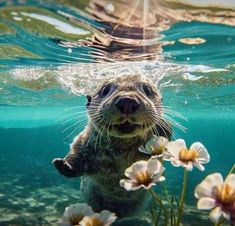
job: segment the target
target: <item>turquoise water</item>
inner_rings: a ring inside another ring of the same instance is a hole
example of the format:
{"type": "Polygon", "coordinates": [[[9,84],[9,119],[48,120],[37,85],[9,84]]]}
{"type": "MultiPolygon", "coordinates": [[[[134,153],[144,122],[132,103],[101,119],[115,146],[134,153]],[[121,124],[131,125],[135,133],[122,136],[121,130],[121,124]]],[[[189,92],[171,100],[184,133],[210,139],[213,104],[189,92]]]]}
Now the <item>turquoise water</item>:
{"type": "MultiPolygon", "coordinates": [[[[152,24],[143,31],[142,25],[135,27],[129,22],[104,17],[102,13],[96,15],[92,10],[92,1],[82,1],[78,3],[71,1],[44,2],[28,1],[5,1],[0,3],[0,171],[0,225],[55,225],[62,215],[67,205],[82,202],[79,192],[79,179],[70,179],[60,176],[50,162],[56,157],[62,157],[66,155],[73,137],[83,130],[87,121],[85,109],[85,95],[93,90],[98,83],[109,76],[126,75],[138,72],[152,78],[157,84],[164,98],[164,105],[172,108],[171,116],[188,130],[183,131],[174,126],[174,138],[184,138],[189,145],[196,141],[202,142],[207,148],[211,156],[211,162],[206,166],[206,172],[200,172],[196,169],[191,173],[186,203],[185,225],[211,225],[206,212],[199,214],[195,207],[194,188],[205,176],[213,172],[220,172],[225,175],[235,162],[234,146],[235,128],[235,77],[234,73],[235,51],[235,27],[224,24],[213,23],[209,21],[178,21],[155,31],[152,24]],[[199,43],[185,43],[182,38],[200,38],[199,43]],[[78,110],[83,117],[76,118],[78,110]]],[[[167,164],[169,178],[168,183],[169,191],[176,195],[180,192],[182,170],[174,168],[167,164]]]]}

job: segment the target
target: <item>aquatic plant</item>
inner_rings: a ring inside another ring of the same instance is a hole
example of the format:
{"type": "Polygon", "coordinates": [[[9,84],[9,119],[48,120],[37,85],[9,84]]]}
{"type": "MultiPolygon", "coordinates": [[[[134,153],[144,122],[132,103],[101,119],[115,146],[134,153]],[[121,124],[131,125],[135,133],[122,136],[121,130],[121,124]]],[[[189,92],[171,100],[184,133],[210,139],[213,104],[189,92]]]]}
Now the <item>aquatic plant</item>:
{"type": "Polygon", "coordinates": [[[188,150],[184,140],[180,139],[170,142],[166,138],[154,136],[144,145],[140,147],[138,151],[153,156],[147,161],[140,161],[135,163],[125,171],[125,176],[131,179],[123,179],[120,181],[120,185],[129,191],[140,189],[142,187],[149,191],[152,197],[153,202],[150,210],[154,225],[158,225],[160,221],[160,217],[162,210],[164,217],[164,225],[166,226],[170,223],[173,226],[178,226],[182,223],[183,209],[184,205],[188,179],[188,172],[192,170],[194,165],[202,171],[206,170],[202,164],[206,164],[210,161],[210,157],[204,145],[199,142],[193,143],[188,150]],[[163,167],[164,161],[169,161],[176,167],[182,166],[184,169],[184,175],[181,195],[179,200],[173,196],[169,197],[166,185],[162,186],[167,202],[167,206],[163,204],[162,199],[151,187],[157,183],[166,179],[163,175],[165,168],[163,167]],[[157,206],[159,206],[158,214],[156,214],[157,210],[157,206]],[[153,179],[156,173],[156,180],[153,179]],[[176,212],[174,207],[178,207],[176,212]],[[160,162],[157,158],[158,158],[162,161],[160,162]]]}
{"type": "Polygon", "coordinates": [[[205,147],[200,142],[196,142],[191,145],[189,149],[187,149],[185,142],[183,139],[178,139],[178,140],[170,142],[167,146],[167,150],[168,151],[164,152],[163,159],[171,162],[173,166],[177,167],[181,166],[185,168],[186,170],[191,171],[193,168],[193,166],[197,167],[199,170],[204,171],[205,169],[203,165],[201,164],[205,164],[210,161],[210,157],[205,147]]]}
{"type": "Polygon", "coordinates": [[[158,137],[154,135],[144,146],[140,146],[138,150],[141,152],[152,156],[161,157],[163,156],[163,152],[166,151],[167,148],[166,147],[169,142],[167,138],[160,136],[158,137]]]}
{"type": "Polygon", "coordinates": [[[171,162],[173,166],[177,167],[181,166],[184,167],[183,185],[179,203],[178,212],[178,216],[176,225],[179,226],[182,220],[183,210],[185,199],[187,187],[188,179],[188,171],[192,171],[194,165],[196,167],[202,171],[206,170],[202,164],[206,164],[210,161],[210,157],[208,153],[206,148],[200,142],[196,142],[191,145],[189,149],[187,149],[185,141],[182,139],[178,139],[178,140],[171,142],[167,145],[167,150],[163,155],[163,159],[171,162]]]}
{"type": "Polygon", "coordinates": [[[91,216],[93,213],[92,208],[88,205],[84,203],[81,203],[77,204],[71,205],[65,208],[65,211],[62,218],[58,223],[61,226],[69,226],[78,225],[81,220],[86,216],[91,216]]]}
{"type": "Polygon", "coordinates": [[[130,179],[121,179],[120,182],[120,186],[124,188],[128,191],[134,191],[140,188],[149,189],[157,183],[165,180],[165,177],[163,176],[162,175],[165,169],[159,160],[154,158],[152,158],[147,161],[144,161],[144,160],[136,162],[126,169],[125,174],[125,176],[130,179]]]}
{"type": "Polygon", "coordinates": [[[63,226],[108,226],[112,224],[117,218],[115,214],[107,210],[104,210],[100,213],[94,213],[91,207],[85,203],[81,203],[77,204],[71,205],[65,208],[65,210],[64,214],[62,218],[58,223],[58,225],[63,226]]]}
{"type": "Polygon", "coordinates": [[[79,224],[81,226],[108,226],[112,224],[117,218],[117,216],[113,213],[107,210],[104,210],[100,213],[95,213],[94,215],[90,216],[85,216],[79,224]]]}
{"type": "Polygon", "coordinates": [[[209,175],[196,187],[195,192],[195,197],[199,199],[197,205],[198,209],[208,210],[212,209],[209,216],[212,221],[216,223],[220,221],[221,215],[226,219],[231,221],[231,222],[235,223],[235,174],[229,173],[224,181],[221,173],[214,173],[209,175]]]}
{"type": "Polygon", "coordinates": [[[154,157],[152,157],[147,161],[139,161],[133,164],[128,168],[127,168],[124,175],[130,179],[121,179],[120,182],[120,186],[125,188],[128,191],[134,191],[138,189],[143,188],[149,191],[152,196],[153,200],[160,205],[164,212],[165,221],[165,225],[167,225],[167,213],[166,209],[165,209],[160,197],[155,193],[151,189],[152,186],[156,185],[157,182],[161,182],[165,180],[165,177],[163,176],[162,175],[165,169],[160,161],[154,157]]]}

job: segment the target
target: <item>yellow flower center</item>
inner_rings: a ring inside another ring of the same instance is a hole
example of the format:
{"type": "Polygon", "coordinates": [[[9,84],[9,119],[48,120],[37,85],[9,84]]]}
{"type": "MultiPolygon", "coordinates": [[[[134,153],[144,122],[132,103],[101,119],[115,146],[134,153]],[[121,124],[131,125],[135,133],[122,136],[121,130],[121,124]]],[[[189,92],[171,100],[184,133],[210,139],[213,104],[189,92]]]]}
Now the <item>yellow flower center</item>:
{"type": "Polygon", "coordinates": [[[102,221],[99,219],[95,217],[90,217],[88,221],[86,222],[85,226],[103,226],[104,225],[102,221]]]}
{"type": "Polygon", "coordinates": [[[180,150],[179,155],[180,160],[184,162],[195,161],[195,160],[199,155],[199,153],[195,150],[191,150],[193,149],[188,150],[187,148],[184,148],[180,150]]]}
{"type": "Polygon", "coordinates": [[[216,188],[216,194],[217,198],[221,203],[226,204],[234,204],[235,202],[235,189],[233,188],[228,184],[224,184],[218,188],[216,188]]]}
{"type": "Polygon", "coordinates": [[[146,185],[150,183],[151,181],[151,177],[149,173],[147,171],[143,170],[138,172],[137,173],[135,176],[138,183],[138,184],[142,184],[146,185]]]}
{"type": "Polygon", "coordinates": [[[165,150],[165,146],[164,145],[154,146],[155,145],[151,146],[151,150],[153,155],[158,155],[162,154],[165,150]]]}
{"type": "Polygon", "coordinates": [[[81,220],[83,219],[84,215],[80,214],[76,214],[78,215],[74,215],[69,218],[70,223],[72,224],[70,225],[78,225],[81,220]]]}

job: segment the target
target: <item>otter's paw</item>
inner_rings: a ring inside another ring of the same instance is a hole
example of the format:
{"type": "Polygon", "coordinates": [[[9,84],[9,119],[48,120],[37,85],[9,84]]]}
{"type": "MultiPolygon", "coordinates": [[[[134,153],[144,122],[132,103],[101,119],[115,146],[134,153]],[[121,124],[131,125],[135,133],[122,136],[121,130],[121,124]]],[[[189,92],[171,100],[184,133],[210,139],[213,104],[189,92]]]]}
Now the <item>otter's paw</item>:
{"type": "Polygon", "coordinates": [[[72,177],[75,176],[75,173],[73,169],[69,163],[63,159],[59,158],[57,158],[52,161],[53,164],[60,173],[68,177],[72,177]]]}

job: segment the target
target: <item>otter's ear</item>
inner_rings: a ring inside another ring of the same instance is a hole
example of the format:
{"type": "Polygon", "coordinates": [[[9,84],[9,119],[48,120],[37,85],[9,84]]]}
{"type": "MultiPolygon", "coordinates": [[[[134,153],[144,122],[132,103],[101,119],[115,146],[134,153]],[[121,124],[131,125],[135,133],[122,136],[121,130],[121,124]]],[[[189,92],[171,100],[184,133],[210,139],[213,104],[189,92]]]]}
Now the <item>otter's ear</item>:
{"type": "Polygon", "coordinates": [[[87,100],[86,107],[89,107],[91,102],[91,98],[92,99],[90,95],[86,95],[87,100]]]}

